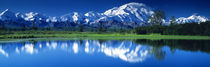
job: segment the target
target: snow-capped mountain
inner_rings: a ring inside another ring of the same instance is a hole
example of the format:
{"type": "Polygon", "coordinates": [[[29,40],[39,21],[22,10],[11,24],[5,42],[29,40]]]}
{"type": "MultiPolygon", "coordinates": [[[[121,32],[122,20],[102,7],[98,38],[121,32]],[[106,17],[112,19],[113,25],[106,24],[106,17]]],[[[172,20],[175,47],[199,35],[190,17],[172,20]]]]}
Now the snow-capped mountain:
{"type": "MultiPolygon", "coordinates": [[[[137,3],[133,2],[121,6],[112,8],[102,13],[100,13],[92,11],[82,14],[84,13],[80,13],[76,12],[66,14],[59,17],[56,17],[46,16],[43,14],[38,13],[34,12],[25,13],[17,12],[17,13],[10,11],[7,9],[1,13],[0,14],[0,20],[2,21],[6,21],[19,22],[21,26],[21,24],[20,21],[25,24],[24,22],[31,22],[27,24],[33,24],[33,22],[37,23],[37,25],[46,27],[47,26],[57,26],[61,27],[66,26],[77,26],[80,24],[86,24],[86,26],[90,26],[95,27],[99,26],[99,22],[102,21],[104,25],[105,26],[110,27],[114,26],[116,27],[120,26],[132,28],[140,26],[144,26],[150,24],[150,23],[148,20],[149,16],[150,16],[154,15],[154,11],[149,7],[142,3],[137,3]],[[51,22],[55,22],[56,23],[51,23],[51,22]],[[47,22],[49,23],[44,23],[47,22]]],[[[181,17],[176,19],[177,23],[184,23],[199,22],[204,22],[208,20],[207,18],[195,14],[191,16],[186,18],[185,17],[181,17]]],[[[167,25],[171,24],[168,22],[168,20],[163,19],[163,25],[167,25]]],[[[27,25],[30,26],[32,25],[27,25]]],[[[17,24],[16,22],[15,24],[17,24]]]]}
{"type": "Polygon", "coordinates": [[[94,22],[102,17],[103,17],[105,16],[101,13],[99,13],[91,11],[89,12],[84,14],[85,18],[85,20],[84,20],[86,23],[90,22],[94,22]]]}
{"type": "Polygon", "coordinates": [[[16,21],[17,19],[17,18],[16,14],[10,11],[8,10],[10,9],[7,9],[0,14],[0,19],[3,21],[7,21],[5,20],[9,21],[8,20],[12,21],[16,21]]]}
{"type": "Polygon", "coordinates": [[[23,18],[25,19],[23,20],[30,21],[46,21],[46,20],[48,17],[42,14],[37,13],[33,12],[28,12],[30,13],[25,13],[23,18]]]}
{"type": "Polygon", "coordinates": [[[60,17],[61,21],[64,22],[79,22],[84,21],[84,15],[80,13],[76,12],[71,13],[67,14],[66,14],[60,17]]]}
{"type": "Polygon", "coordinates": [[[112,20],[116,20],[122,22],[147,22],[147,18],[153,14],[155,13],[148,7],[144,4],[142,3],[129,3],[124,5],[123,5],[119,7],[115,7],[104,12],[104,14],[108,17],[105,19],[112,20]]]}
{"type": "Polygon", "coordinates": [[[66,21],[73,22],[80,22],[82,21],[88,23],[103,21],[112,21],[114,20],[120,22],[147,22],[147,18],[154,13],[151,9],[144,4],[142,3],[130,3],[123,5],[119,7],[115,7],[106,11],[103,13],[99,13],[91,11],[87,13],[83,14],[81,14],[77,12],[70,13],[65,15],[61,16],[61,21],[66,22],[66,21]]]}
{"type": "Polygon", "coordinates": [[[177,23],[181,23],[179,24],[185,23],[189,23],[198,22],[198,23],[207,21],[208,19],[206,17],[200,16],[196,14],[193,14],[192,16],[185,18],[186,17],[181,17],[177,19],[176,18],[177,23]]]}
{"type": "Polygon", "coordinates": [[[32,12],[23,14],[24,13],[17,12],[19,13],[15,13],[11,11],[8,10],[10,9],[7,9],[1,13],[0,16],[0,20],[5,21],[6,20],[13,21],[17,21],[21,19],[21,20],[30,21],[42,21],[40,20],[45,21],[46,21],[46,20],[48,17],[41,14],[32,12]]]}
{"type": "Polygon", "coordinates": [[[46,19],[46,22],[59,22],[61,20],[59,18],[55,17],[48,17],[50,18],[46,19]]]}

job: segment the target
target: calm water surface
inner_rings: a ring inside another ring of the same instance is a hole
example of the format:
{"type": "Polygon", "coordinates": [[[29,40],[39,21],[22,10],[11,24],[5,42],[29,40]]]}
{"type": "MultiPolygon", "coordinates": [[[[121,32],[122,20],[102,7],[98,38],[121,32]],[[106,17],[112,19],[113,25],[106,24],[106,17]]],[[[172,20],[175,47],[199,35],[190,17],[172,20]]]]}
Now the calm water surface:
{"type": "Polygon", "coordinates": [[[140,39],[134,40],[87,40],[89,39],[81,40],[76,39],[74,40],[70,39],[60,40],[58,39],[54,40],[48,39],[50,40],[39,40],[34,39],[30,40],[25,40],[8,42],[6,41],[0,41],[0,67],[71,67],[88,67],[86,66],[95,67],[155,67],[159,66],[164,67],[210,67],[210,40],[144,40],[140,39]]]}

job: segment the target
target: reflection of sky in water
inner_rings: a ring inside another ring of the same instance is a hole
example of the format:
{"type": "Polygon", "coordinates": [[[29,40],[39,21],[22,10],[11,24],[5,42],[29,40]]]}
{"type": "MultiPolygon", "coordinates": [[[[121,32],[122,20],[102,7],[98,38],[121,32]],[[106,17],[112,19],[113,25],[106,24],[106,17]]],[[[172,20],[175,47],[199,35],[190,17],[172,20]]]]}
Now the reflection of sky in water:
{"type": "Polygon", "coordinates": [[[151,52],[158,52],[158,51],[151,47],[147,45],[145,45],[137,44],[129,40],[122,41],[110,40],[101,42],[97,40],[71,40],[67,41],[42,41],[32,42],[28,42],[4,43],[0,43],[0,53],[8,58],[9,58],[10,54],[14,53],[15,54],[19,54],[24,53],[33,55],[34,54],[39,54],[39,52],[44,51],[42,50],[48,51],[60,49],[64,51],[65,51],[76,54],[82,53],[89,54],[103,53],[104,55],[115,58],[118,58],[124,61],[129,62],[141,62],[145,60],[145,59],[149,57],[154,53],[151,52]]]}

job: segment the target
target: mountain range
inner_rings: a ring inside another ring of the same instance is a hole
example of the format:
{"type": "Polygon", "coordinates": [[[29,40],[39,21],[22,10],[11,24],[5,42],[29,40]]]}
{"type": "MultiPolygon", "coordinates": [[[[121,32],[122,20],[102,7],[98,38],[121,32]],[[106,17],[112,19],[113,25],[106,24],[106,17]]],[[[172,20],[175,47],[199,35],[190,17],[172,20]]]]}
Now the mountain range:
{"type": "MultiPolygon", "coordinates": [[[[133,2],[121,6],[112,8],[108,10],[103,13],[100,13],[92,11],[88,12],[84,14],[77,12],[70,13],[63,15],[59,17],[55,17],[47,16],[46,15],[34,12],[25,13],[17,12],[18,13],[13,12],[8,9],[7,9],[0,14],[0,21],[6,21],[11,25],[7,25],[10,26],[14,26],[20,23],[24,23],[29,25],[26,26],[30,26],[33,23],[35,22],[37,26],[44,27],[50,26],[55,27],[63,27],[74,26],[78,26],[78,24],[83,24],[89,26],[95,27],[99,26],[99,22],[104,22],[103,25],[109,27],[116,27],[120,26],[127,27],[134,27],[146,25],[150,24],[147,21],[149,16],[153,15],[154,13],[154,11],[149,7],[142,3],[137,3],[133,2]],[[13,22],[11,23],[8,22],[13,22]],[[17,23],[14,23],[15,22],[17,23]]],[[[208,20],[208,19],[202,16],[196,15],[198,14],[193,14],[192,16],[188,17],[181,17],[176,19],[177,23],[181,23],[179,24],[185,23],[200,22],[204,22],[208,20]]],[[[170,23],[167,20],[163,19],[164,23],[166,24],[170,23]]]]}

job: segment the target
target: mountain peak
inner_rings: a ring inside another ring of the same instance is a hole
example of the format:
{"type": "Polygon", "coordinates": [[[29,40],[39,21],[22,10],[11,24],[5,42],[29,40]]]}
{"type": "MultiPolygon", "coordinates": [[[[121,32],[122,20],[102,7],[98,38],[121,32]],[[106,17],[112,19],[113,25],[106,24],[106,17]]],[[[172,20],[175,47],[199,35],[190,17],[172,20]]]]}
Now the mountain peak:
{"type": "Polygon", "coordinates": [[[36,19],[34,18],[37,14],[38,16],[38,13],[30,12],[29,13],[25,13],[25,18],[23,18],[27,21],[34,21],[36,19]]]}
{"type": "Polygon", "coordinates": [[[74,15],[72,17],[74,22],[78,21],[78,15],[79,17],[78,12],[74,12],[74,15]]]}
{"type": "Polygon", "coordinates": [[[90,11],[84,14],[86,17],[92,17],[98,14],[99,14],[99,13],[92,11],[90,11]]]}
{"type": "Polygon", "coordinates": [[[209,19],[205,18],[207,17],[201,16],[196,13],[197,14],[193,14],[193,15],[186,18],[185,17],[181,17],[176,20],[178,23],[186,23],[199,22],[200,23],[201,22],[205,22],[209,19]]]}
{"type": "Polygon", "coordinates": [[[122,22],[146,22],[147,18],[153,14],[154,14],[154,11],[153,11],[148,7],[144,4],[142,3],[138,3],[133,2],[126,4],[119,7],[115,7],[104,12],[104,15],[107,15],[109,17],[113,17],[118,18],[114,20],[120,20],[122,22]]]}
{"type": "Polygon", "coordinates": [[[146,6],[146,5],[142,3],[132,2],[130,3],[128,3],[122,6],[146,6]]]}
{"type": "Polygon", "coordinates": [[[46,19],[46,22],[58,22],[58,18],[56,17],[50,17],[46,19]]]}
{"type": "Polygon", "coordinates": [[[0,16],[7,12],[9,9],[7,9],[3,11],[0,15],[0,16]]]}
{"type": "Polygon", "coordinates": [[[66,22],[66,21],[75,22],[82,21],[84,19],[82,19],[84,14],[83,14],[76,12],[71,12],[73,13],[66,14],[60,17],[61,21],[66,22]]]}
{"type": "Polygon", "coordinates": [[[0,14],[0,19],[3,20],[9,20],[13,21],[17,19],[17,18],[15,14],[15,12],[14,14],[11,10],[10,12],[9,9],[7,9],[0,14]]]}
{"type": "Polygon", "coordinates": [[[25,19],[23,20],[30,21],[47,21],[45,20],[49,17],[44,15],[44,14],[37,13],[35,12],[28,12],[30,13],[25,13],[23,18],[25,19]]]}
{"type": "Polygon", "coordinates": [[[121,6],[118,8],[122,10],[125,9],[129,9],[127,10],[137,7],[137,8],[142,7],[146,7],[146,5],[142,3],[138,3],[132,2],[133,3],[129,3],[121,6]]]}

